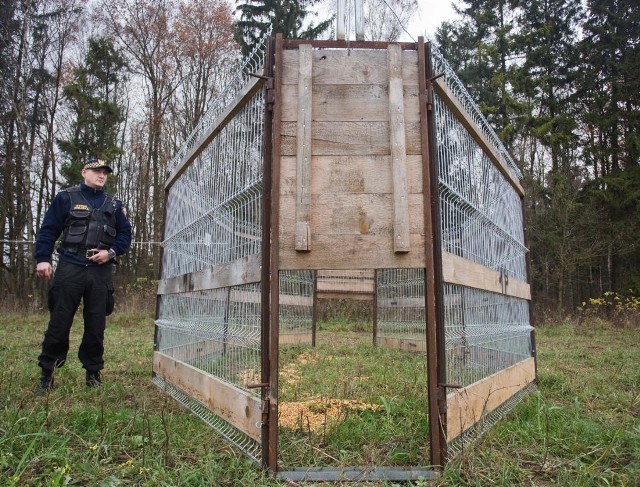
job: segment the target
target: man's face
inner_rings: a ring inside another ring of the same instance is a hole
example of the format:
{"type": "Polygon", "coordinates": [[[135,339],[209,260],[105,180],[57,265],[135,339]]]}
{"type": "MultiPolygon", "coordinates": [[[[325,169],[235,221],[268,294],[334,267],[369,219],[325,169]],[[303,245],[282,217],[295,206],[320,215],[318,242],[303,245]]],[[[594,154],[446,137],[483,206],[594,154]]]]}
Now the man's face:
{"type": "Polygon", "coordinates": [[[82,169],[82,175],[84,179],[84,182],[88,187],[96,189],[102,189],[106,183],[108,174],[108,170],[104,168],[98,168],[94,169],[82,169]]]}

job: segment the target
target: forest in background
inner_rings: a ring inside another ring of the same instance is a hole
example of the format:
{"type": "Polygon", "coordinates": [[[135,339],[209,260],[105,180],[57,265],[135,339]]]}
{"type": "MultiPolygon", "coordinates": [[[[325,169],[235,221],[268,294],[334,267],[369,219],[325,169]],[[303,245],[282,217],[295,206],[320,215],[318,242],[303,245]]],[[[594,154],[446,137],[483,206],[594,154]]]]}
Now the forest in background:
{"type": "MultiPolygon", "coordinates": [[[[42,284],[36,280],[32,244],[46,208],[57,191],[80,180],[80,162],[90,154],[110,159],[115,171],[107,188],[124,201],[134,230],[134,247],[117,269],[118,285],[131,289],[158,278],[165,178],[168,163],[182,142],[221,93],[231,74],[269,25],[287,37],[332,38],[332,19],[314,15],[314,8],[322,4],[332,11],[332,1],[264,0],[229,2],[222,0],[3,0],[0,4],[0,219],[2,223],[0,282],[4,306],[41,307],[42,284]]],[[[634,0],[456,0],[457,19],[440,25],[435,40],[519,165],[524,177],[526,220],[535,305],[541,310],[565,313],[608,293],[624,296],[640,293],[640,8],[634,0]]],[[[396,19],[406,24],[417,7],[416,0],[365,0],[366,39],[395,41],[401,33],[396,19]],[[391,6],[397,15],[381,15],[391,6]]]]}

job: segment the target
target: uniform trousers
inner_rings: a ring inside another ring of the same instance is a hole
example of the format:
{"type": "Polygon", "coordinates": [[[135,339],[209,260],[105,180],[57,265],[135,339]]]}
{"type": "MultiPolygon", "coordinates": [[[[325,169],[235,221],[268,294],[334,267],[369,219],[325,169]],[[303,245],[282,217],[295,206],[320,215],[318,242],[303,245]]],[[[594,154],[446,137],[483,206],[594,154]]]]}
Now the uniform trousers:
{"type": "Polygon", "coordinates": [[[60,261],[50,284],[48,296],[48,305],[50,313],[50,319],[42,345],[42,351],[38,358],[39,365],[42,369],[51,371],[65,364],[70,345],[69,339],[72,322],[82,300],[83,303],[84,331],[78,353],[79,360],[87,371],[96,372],[104,369],[104,334],[106,323],[106,317],[113,310],[112,264],[84,266],[62,261],[60,261]]]}

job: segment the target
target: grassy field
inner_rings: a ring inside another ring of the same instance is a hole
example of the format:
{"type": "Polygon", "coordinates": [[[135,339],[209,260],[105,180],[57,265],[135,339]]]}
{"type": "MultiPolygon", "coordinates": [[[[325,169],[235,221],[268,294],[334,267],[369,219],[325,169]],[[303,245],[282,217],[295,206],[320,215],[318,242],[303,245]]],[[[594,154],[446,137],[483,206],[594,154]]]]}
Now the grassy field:
{"type": "MultiPolygon", "coordinates": [[[[36,361],[47,317],[42,315],[3,314],[0,319],[0,486],[37,486],[208,486],[282,486],[228,445],[201,422],[150,383],[153,324],[151,317],[121,313],[111,316],[107,329],[105,383],[101,388],[87,390],[76,354],[82,326],[78,322],[72,331],[72,349],[67,365],[58,372],[56,389],[48,396],[36,397],[33,393],[39,372],[36,361]]],[[[537,328],[539,387],[505,419],[446,468],[438,485],[497,485],[640,486],[640,330],[636,327],[616,327],[602,321],[593,320],[579,324],[559,324],[537,328]]],[[[288,391],[293,399],[300,392],[288,391]]]]}

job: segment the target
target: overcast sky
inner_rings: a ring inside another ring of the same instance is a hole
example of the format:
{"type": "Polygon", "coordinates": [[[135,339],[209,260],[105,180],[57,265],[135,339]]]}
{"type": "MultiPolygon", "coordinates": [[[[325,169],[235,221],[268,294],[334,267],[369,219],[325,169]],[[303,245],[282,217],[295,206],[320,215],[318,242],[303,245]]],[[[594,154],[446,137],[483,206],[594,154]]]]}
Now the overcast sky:
{"type": "MultiPolygon", "coordinates": [[[[452,0],[418,0],[419,10],[410,23],[407,30],[416,41],[419,35],[427,34],[432,37],[435,35],[436,28],[445,20],[453,20],[455,16],[452,6],[452,0]]],[[[411,40],[409,39],[401,39],[404,40],[411,40]]]]}

